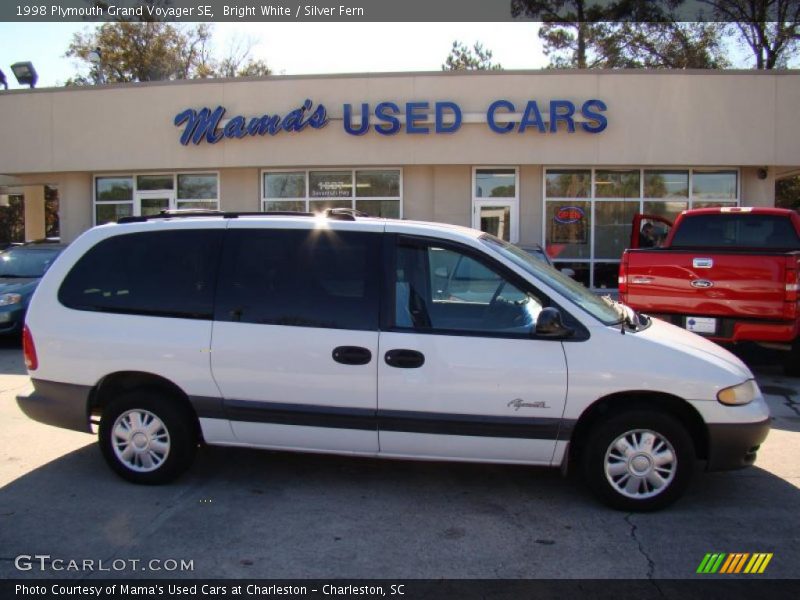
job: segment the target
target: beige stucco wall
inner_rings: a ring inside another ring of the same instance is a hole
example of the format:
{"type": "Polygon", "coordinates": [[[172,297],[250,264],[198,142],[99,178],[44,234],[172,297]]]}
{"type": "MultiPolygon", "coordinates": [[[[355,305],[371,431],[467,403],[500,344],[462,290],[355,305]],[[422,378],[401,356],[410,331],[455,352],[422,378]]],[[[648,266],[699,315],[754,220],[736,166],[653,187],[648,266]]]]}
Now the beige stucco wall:
{"type": "Polygon", "coordinates": [[[45,207],[44,186],[24,186],[22,190],[24,197],[25,240],[35,240],[45,238],[45,207]]]}
{"type": "Polygon", "coordinates": [[[4,174],[41,172],[260,167],[287,166],[531,164],[552,165],[721,165],[738,166],[795,165],[800,163],[800,120],[796,119],[796,108],[800,103],[800,76],[797,72],[735,73],[547,71],[457,74],[447,73],[318,77],[276,77],[259,80],[190,82],[80,89],[14,91],[0,94],[0,108],[5,138],[16,142],[0,148],[0,168],[4,174]],[[500,134],[491,132],[485,123],[465,124],[454,134],[380,136],[373,131],[361,137],[344,133],[341,120],[343,104],[392,102],[454,100],[465,113],[484,113],[490,102],[502,98],[511,100],[521,112],[527,99],[537,100],[544,109],[551,99],[570,99],[579,104],[592,97],[607,102],[608,129],[594,136],[585,132],[545,134],[535,132],[500,134]],[[186,108],[226,106],[228,115],[285,114],[308,98],[325,105],[332,120],[326,128],[187,147],[178,144],[180,129],[173,125],[174,116],[186,108]]]}

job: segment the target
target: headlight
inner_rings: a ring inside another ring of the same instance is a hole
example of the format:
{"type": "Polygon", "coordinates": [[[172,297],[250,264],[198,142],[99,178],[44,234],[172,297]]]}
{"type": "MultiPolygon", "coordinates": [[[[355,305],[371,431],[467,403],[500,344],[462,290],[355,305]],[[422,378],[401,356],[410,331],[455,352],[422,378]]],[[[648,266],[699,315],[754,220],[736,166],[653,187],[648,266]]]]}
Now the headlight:
{"type": "Polygon", "coordinates": [[[4,306],[8,305],[17,304],[22,301],[22,297],[20,294],[10,293],[0,294],[0,306],[4,306]]]}
{"type": "Polygon", "coordinates": [[[728,405],[744,405],[749,403],[761,395],[760,389],[754,379],[746,382],[720,390],[717,395],[717,399],[722,403],[728,405]]]}

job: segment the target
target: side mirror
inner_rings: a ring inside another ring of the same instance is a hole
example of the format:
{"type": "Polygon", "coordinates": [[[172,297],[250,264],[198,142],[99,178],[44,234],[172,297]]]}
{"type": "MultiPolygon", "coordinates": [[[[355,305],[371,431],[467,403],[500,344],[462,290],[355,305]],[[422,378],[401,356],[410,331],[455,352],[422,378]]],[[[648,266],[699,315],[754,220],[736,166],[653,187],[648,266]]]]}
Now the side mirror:
{"type": "Polygon", "coordinates": [[[551,338],[570,337],[574,332],[574,330],[564,325],[561,313],[557,308],[551,307],[546,307],[539,313],[535,327],[534,332],[537,337],[551,338]]]}
{"type": "Polygon", "coordinates": [[[447,267],[438,267],[434,269],[434,274],[436,277],[443,278],[448,278],[449,274],[447,267]]]}

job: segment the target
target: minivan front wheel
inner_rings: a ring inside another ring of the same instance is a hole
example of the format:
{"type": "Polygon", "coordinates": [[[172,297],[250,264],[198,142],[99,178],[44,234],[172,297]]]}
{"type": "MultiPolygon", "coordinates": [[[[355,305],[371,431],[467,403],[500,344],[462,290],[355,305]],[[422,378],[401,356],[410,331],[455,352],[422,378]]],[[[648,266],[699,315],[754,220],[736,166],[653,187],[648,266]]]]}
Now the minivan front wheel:
{"type": "Polygon", "coordinates": [[[99,431],[99,444],[105,460],[116,473],[131,482],[143,484],[160,484],[174,480],[191,465],[196,451],[197,437],[190,417],[173,398],[156,390],[141,390],[124,393],[110,402],[102,413],[99,431]]]}
{"type": "Polygon", "coordinates": [[[669,415],[652,411],[637,410],[621,413],[598,424],[591,432],[583,452],[584,477],[591,490],[605,503],[617,509],[631,511],[648,511],[663,508],[678,499],[686,489],[694,468],[695,453],[691,437],[681,423],[669,415]]]}

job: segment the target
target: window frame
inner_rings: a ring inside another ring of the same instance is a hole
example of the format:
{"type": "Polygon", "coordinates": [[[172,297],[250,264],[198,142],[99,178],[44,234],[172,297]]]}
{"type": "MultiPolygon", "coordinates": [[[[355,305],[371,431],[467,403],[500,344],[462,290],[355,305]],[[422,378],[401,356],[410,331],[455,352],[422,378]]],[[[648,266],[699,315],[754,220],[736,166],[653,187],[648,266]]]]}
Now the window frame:
{"type": "Polygon", "coordinates": [[[340,167],[327,167],[321,166],[312,168],[264,168],[260,170],[260,195],[259,210],[266,213],[266,202],[304,202],[304,212],[311,212],[311,202],[327,200],[323,198],[310,198],[310,173],[318,171],[339,172],[349,172],[351,175],[352,189],[349,197],[332,197],[328,200],[350,201],[352,209],[357,210],[357,201],[397,201],[399,207],[397,219],[403,219],[404,207],[403,197],[404,191],[404,171],[402,167],[394,166],[361,166],[344,168],[340,167]],[[399,196],[380,196],[358,197],[356,190],[356,175],[357,171],[399,171],[399,196]],[[272,198],[266,196],[266,176],[271,173],[303,173],[305,177],[305,195],[301,197],[272,198]]]}
{"type": "Polygon", "coordinates": [[[520,184],[519,167],[507,165],[476,165],[471,168],[470,191],[472,210],[472,228],[482,231],[480,225],[480,208],[485,207],[510,207],[510,218],[509,243],[519,243],[519,210],[520,184]],[[477,196],[477,175],[479,170],[485,171],[508,170],[514,170],[514,184],[515,194],[513,198],[509,197],[500,198],[482,197],[477,196]]]}
{"type": "Polygon", "coordinates": [[[213,206],[209,206],[209,210],[219,210],[221,206],[221,178],[219,170],[184,170],[178,171],[157,172],[149,171],[138,172],[139,171],[99,173],[93,173],[92,184],[92,227],[97,226],[97,205],[131,205],[131,216],[140,216],[140,203],[137,198],[137,194],[157,194],[170,195],[172,205],[169,210],[178,209],[178,202],[203,202],[213,206]],[[216,200],[202,200],[178,199],[178,175],[214,175],[216,179],[216,200]],[[105,178],[130,178],[132,182],[132,197],[130,201],[97,201],[97,180],[105,178]],[[173,188],[160,190],[138,190],[138,180],[139,176],[171,176],[173,180],[173,188]]]}
{"type": "Polygon", "coordinates": [[[401,244],[405,244],[428,250],[432,245],[464,255],[475,260],[484,267],[496,273],[504,280],[514,286],[523,293],[533,295],[541,301],[542,308],[553,307],[559,309],[566,324],[575,329],[575,334],[569,341],[582,341],[588,338],[588,332],[578,319],[574,317],[560,305],[552,300],[551,296],[499,261],[477,248],[455,241],[421,235],[400,233],[394,234],[386,233],[384,251],[385,272],[380,326],[382,331],[419,335],[441,335],[466,337],[563,342],[562,338],[536,337],[535,332],[535,323],[527,333],[495,332],[483,330],[455,330],[449,329],[401,327],[395,324],[396,307],[397,259],[397,250],[401,244]]]}
{"type": "Polygon", "coordinates": [[[741,206],[742,175],[740,167],[709,166],[697,167],[656,165],[652,166],[616,165],[589,166],[583,165],[551,165],[542,168],[542,213],[542,233],[543,246],[547,253],[547,210],[549,202],[567,202],[584,201],[590,204],[591,224],[589,235],[589,258],[564,258],[550,257],[555,267],[577,263],[588,265],[589,274],[589,289],[594,291],[613,292],[617,287],[598,288],[595,284],[595,264],[619,264],[622,258],[612,259],[596,258],[595,253],[596,227],[596,202],[639,202],[639,213],[644,213],[645,202],[664,202],[685,201],[681,198],[671,197],[657,198],[645,197],[645,172],[650,171],[688,171],[687,209],[693,209],[695,202],[704,203],[718,201],[710,198],[694,198],[693,193],[694,173],[721,172],[731,172],[737,174],[736,199],[718,199],[725,206],[741,206]],[[615,198],[597,197],[596,192],[596,171],[639,171],[639,198],[615,198]],[[590,170],[590,193],[588,197],[547,197],[547,176],[548,172],[563,170],[590,170]]]}

